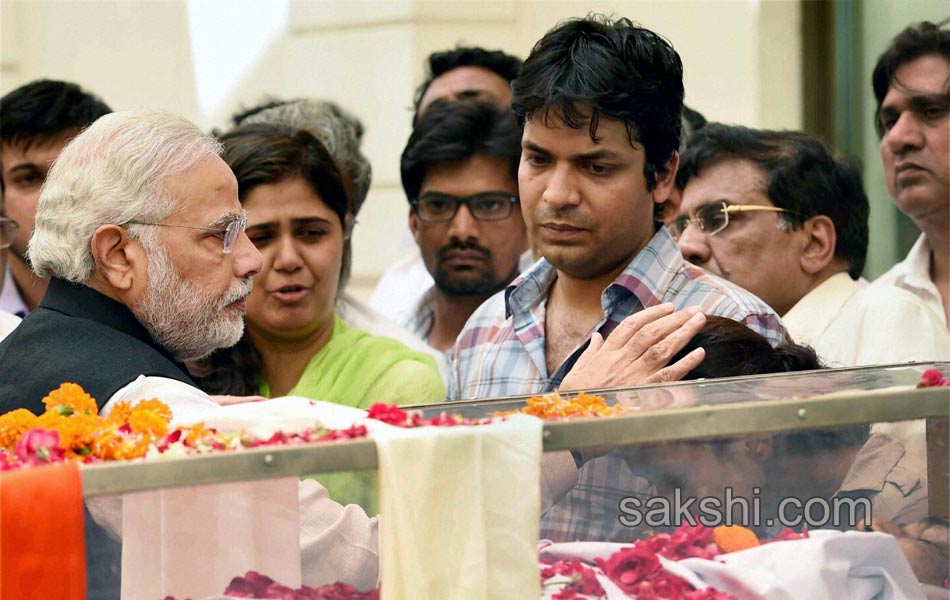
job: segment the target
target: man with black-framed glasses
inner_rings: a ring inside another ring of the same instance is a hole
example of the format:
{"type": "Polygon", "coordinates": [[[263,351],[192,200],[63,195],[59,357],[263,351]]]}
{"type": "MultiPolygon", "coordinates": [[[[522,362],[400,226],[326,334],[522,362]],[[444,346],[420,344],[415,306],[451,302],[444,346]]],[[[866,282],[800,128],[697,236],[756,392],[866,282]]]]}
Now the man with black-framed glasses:
{"type": "Polygon", "coordinates": [[[510,109],[484,102],[466,101],[438,101],[432,104],[420,119],[402,155],[401,170],[403,186],[410,204],[409,223],[427,269],[435,283],[422,297],[404,325],[434,348],[443,352],[450,349],[468,318],[479,305],[510,282],[520,272],[522,255],[530,262],[526,232],[518,197],[517,171],[520,154],[520,130],[510,109]]]}

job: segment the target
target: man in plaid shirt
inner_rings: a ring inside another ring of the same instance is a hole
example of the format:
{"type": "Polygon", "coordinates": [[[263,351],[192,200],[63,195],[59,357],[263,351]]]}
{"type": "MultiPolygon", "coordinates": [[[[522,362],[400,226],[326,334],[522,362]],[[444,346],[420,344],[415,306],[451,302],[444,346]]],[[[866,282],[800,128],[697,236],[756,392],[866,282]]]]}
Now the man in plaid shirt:
{"type": "MultiPolygon", "coordinates": [[[[702,313],[729,317],[748,326],[777,344],[788,340],[778,316],[756,296],[685,262],[666,228],[655,220],[659,207],[669,199],[677,168],[683,94],[682,61],[666,40],[627,21],[593,16],[560,24],[539,40],[513,84],[513,108],[524,128],[519,183],[523,215],[529,233],[544,259],[482,305],[466,324],[454,348],[448,400],[482,398],[678,379],[693,366],[663,365],[704,322],[702,313]],[[622,351],[644,363],[636,374],[615,359],[622,351]]],[[[619,524],[621,498],[648,492],[648,485],[616,451],[585,462],[578,457],[578,481],[571,491],[542,516],[541,535],[554,541],[587,540],[630,541],[632,532],[619,524]]],[[[703,355],[686,357],[698,365],[703,355]]]]}

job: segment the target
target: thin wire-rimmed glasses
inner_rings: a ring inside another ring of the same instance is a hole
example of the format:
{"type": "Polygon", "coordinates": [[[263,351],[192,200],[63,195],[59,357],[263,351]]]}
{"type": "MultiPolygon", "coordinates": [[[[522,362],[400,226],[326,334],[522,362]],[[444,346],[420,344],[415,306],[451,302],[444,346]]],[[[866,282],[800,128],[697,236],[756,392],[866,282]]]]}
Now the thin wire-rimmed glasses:
{"type": "Polygon", "coordinates": [[[230,220],[219,225],[206,227],[162,223],[158,223],[134,221],[128,221],[126,225],[138,225],[182,228],[191,229],[213,234],[223,240],[223,250],[224,254],[228,254],[232,251],[234,244],[240,233],[246,230],[247,218],[247,214],[245,210],[241,210],[239,214],[232,215],[230,220]]]}
{"type": "Polygon", "coordinates": [[[4,249],[10,247],[15,237],[17,231],[19,227],[16,221],[8,218],[0,217],[0,249],[4,249]]]}
{"type": "Polygon", "coordinates": [[[519,201],[518,196],[497,192],[488,192],[466,197],[459,197],[437,193],[426,193],[410,202],[421,221],[432,223],[444,223],[452,221],[457,213],[460,206],[464,204],[468,209],[473,218],[480,221],[497,221],[506,219],[512,214],[513,208],[519,201]]]}
{"type": "Polygon", "coordinates": [[[699,208],[693,217],[683,215],[676,218],[670,226],[672,236],[677,240],[682,236],[686,228],[690,225],[694,225],[707,236],[713,236],[724,230],[730,223],[730,214],[735,213],[764,211],[769,212],[777,212],[797,215],[800,213],[779,207],[756,205],[733,205],[723,202],[708,204],[699,208]]]}

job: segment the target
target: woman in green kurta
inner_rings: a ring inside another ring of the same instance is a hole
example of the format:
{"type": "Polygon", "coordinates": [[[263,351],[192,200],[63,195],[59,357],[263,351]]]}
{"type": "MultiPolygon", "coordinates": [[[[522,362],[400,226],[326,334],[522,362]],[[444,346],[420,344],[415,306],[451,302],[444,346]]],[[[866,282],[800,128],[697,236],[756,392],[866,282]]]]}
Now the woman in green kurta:
{"type": "MultiPolygon", "coordinates": [[[[349,247],[350,204],[335,165],[322,144],[309,132],[271,125],[245,125],[222,136],[223,157],[237,176],[239,198],[247,214],[247,235],[263,255],[263,267],[254,277],[254,290],[247,299],[246,332],[237,346],[214,354],[203,366],[202,388],[214,394],[281,396],[294,395],[366,409],[376,402],[395,404],[440,402],[444,397],[444,385],[433,357],[413,350],[393,339],[374,336],[362,330],[348,327],[334,311],[349,247]]],[[[318,476],[333,498],[342,503],[361,503],[370,515],[375,513],[375,471],[318,476]]]]}

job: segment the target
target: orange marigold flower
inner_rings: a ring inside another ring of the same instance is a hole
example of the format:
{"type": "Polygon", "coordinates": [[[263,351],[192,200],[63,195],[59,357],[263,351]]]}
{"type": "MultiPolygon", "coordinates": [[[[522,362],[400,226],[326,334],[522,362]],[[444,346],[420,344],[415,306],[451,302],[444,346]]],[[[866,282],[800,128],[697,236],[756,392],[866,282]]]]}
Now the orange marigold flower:
{"type": "Polygon", "coordinates": [[[103,427],[104,421],[97,415],[77,413],[67,417],[62,417],[52,421],[51,425],[60,435],[60,446],[64,449],[66,458],[77,458],[85,455],[90,452],[98,433],[103,427]]]}
{"type": "Polygon", "coordinates": [[[120,426],[128,423],[128,419],[132,411],[132,404],[128,401],[119,401],[114,404],[109,414],[106,418],[111,423],[115,423],[120,426]]]}
{"type": "Polygon", "coordinates": [[[77,413],[98,414],[98,408],[95,400],[78,385],[74,383],[62,383],[59,388],[50,392],[43,400],[46,407],[47,411],[59,410],[59,407],[68,407],[72,412],[77,413]]]}
{"type": "Polygon", "coordinates": [[[101,429],[94,442],[92,448],[93,455],[104,460],[125,460],[144,457],[151,441],[150,436],[134,435],[126,435],[119,431],[123,424],[107,423],[105,429],[101,429]]]}
{"type": "Polygon", "coordinates": [[[172,411],[166,404],[155,398],[148,400],[144,399],[140,401],[132,406],[132,412],[140,411],[151,411],[158,415],[167,421],[170,421],[172,417],[172,411]]]}
{"type": "Polygon", "coordinates": [[[167,434],[168,430],[168,420],[161,415],[151,410],[139,410],[133,409],[128,421],[129,425],[134,433],[151,437],[152,438],[158,438],[167,434]]]}
{"type": "Polygon", "coordinates": [[[603,397],[591,395],[581,392],[575,398],[565,398],[555,392],[541,396],[534,396],[527,400],[526,405],[519,412],[547,419],[555,418],[578,417],[608,416],[622,412],[623,406],[619,404],[609,407],[603,397]]]}
{"type": "Polygon", "coordinates": [[[3,414],[0,418],[0,447],[10,450],[14,449],[21,436],[29,430],[39,426],[39,418],[27,409],[21,408],[3,414]]]}
{"type": "Polygon", "coordinates": [[[713,539],[717,546],[725,553],[735,552],[758,546],[760,542],[755,533],[744,527],[737,525],[730,526],[719,526],[713,529],[713,539]]]}

